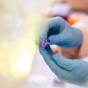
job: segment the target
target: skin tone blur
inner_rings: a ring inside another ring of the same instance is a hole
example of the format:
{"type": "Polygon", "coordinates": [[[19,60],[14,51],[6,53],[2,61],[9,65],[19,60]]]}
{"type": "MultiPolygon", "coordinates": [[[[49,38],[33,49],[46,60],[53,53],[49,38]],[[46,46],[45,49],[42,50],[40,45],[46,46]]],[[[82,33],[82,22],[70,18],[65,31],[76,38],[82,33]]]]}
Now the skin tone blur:
{"type": "Polygon", "coordinates": [[[73,9],[77,10],[88,11],[88,0],[65,0],[73,9]]]}

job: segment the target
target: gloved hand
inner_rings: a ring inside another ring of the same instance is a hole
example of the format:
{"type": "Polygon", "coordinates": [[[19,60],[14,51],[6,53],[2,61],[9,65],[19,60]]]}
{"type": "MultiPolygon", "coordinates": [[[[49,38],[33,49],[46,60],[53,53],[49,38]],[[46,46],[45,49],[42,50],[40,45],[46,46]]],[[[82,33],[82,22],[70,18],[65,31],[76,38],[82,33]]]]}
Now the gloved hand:
{"type": "Polygon", "coordinates": [[[40,52],[44,59],[47,64],[50,68],[56,75],[58,78],[64,81],[74,84],[81,86],[86,86],[86,88],[88,88],[87,84],[88,86],[88,62],[81,60],[71,60],[63,57],[63,56],[56,54],[54,54],[48,44],[46,47],[47,48],[42,49],[44,48],[39,47],[40,52]]]}
{"type": "Polygon", "coordinates": [[[50,40],[50,44],[52,45],[55,44],[62,47],[69,48],[75,47],[80,45],[82,42],[83,36],[80,30],[69,25],[65,20],[60,17],[56,17],[54,18],[50,18],[45,20],[42,24],[41,30],[43,31],[43,35],[42,33],[41,38],[42,40],[45,36],[46,37],[50,40]]]}

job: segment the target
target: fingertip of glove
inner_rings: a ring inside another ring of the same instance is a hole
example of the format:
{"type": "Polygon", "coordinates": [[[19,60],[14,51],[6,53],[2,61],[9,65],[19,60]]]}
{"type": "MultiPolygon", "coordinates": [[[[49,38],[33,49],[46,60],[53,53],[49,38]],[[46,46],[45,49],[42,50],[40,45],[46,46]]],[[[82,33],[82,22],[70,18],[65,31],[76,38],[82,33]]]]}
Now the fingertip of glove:
{"type": "Polygon", "coordinates": [[[53,44],[55,39],[54,38],[53,36],[50,36],[48,40],[49,40],[51,45],[53,44]]]}

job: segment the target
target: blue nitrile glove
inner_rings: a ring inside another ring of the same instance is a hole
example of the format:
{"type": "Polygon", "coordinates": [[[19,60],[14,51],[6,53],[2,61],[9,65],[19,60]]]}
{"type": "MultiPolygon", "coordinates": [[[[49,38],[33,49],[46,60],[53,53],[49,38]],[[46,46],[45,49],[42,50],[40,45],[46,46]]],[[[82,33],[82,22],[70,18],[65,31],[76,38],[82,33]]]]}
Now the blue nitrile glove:
{"type": "Polygon", "coordinates": [[[86,88],[88,88],[88,86],[87,87],[88,84],[88,62],[81,60],[71,60],[63,57],[63,56],[56,54],[53,53],[48,44],[46,47],[47,48],[42,49],[44,48],[39,47],[40,52],[44,59],[47,64],[50,68],[56,75],[56,76],[62,80],[67,82],[70,83],[75,84],[81,86],[87,86],[86,88]]]}
{"type": "Polygon", "coordinates": [[[63,19],[60,17],[53,17],[55,18],[50,18],[45,20],[42,24],[41,31],[42,29],[43,33],[41,36],[42,40],[44,37],[48,37],[49,41],[50,39],[50,43],[51,45],[55,44],[62,47],[69,48],[79,46],[82,42],[83,37],[82,32],[78,29],[71,26],[63,19]]]}

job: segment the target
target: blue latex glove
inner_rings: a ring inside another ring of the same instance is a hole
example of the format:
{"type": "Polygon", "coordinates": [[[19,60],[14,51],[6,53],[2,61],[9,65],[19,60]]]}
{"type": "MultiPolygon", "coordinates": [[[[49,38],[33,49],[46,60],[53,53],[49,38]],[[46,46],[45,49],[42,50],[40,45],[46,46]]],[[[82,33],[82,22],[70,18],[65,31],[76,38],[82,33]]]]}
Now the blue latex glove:
{"type": "Polygon", "coordinates": [[[71,60],[63,57],[63,56],[56,54],[54,54],[48,44],[46,47],[47,48],[42,49],[44,48],[39,47],[40,52],[44,59],[47,64],[50,68],[56,75],[58,78],[64,81],[74,84],[81,86],[86,86],[86,88],[88,88],[87,84],[88,86],[88,62],[81,60],[71,60]]]}
{"type": "MultiPolygon", "coordinates": [[[[50,68],[57,76],[58,77],[63,80],[67,82],[75,84],[80,85],[82,86],[87,84],[88,76],[88,63],[84,61],[80,60],[70,60],[59,55],[53,53],[48,44],[44,49],[40,47],[39,48],[40,52],[44,59],[47,64],[50,68]]],[[[82,34],[80,30],[75,28],[71,27],[66,21],[59,17],[55,17],[57,18],[52,18],[45,20],[42,26],[42,30],[46,30],[45,31],[41,37],[40,42],[46,35],[50,40],[50,44],[55,44],[60,46],[69,48],[72,47],[79,46],[81,44],[82,40],[82,34]]]]}
{"type": "Polygon", "coordinates": [[[62,47],[69,48],[79,46],[82,42],[83,37],[82,32],[78,29],[71,26],[63,19],[60,17],[53,17],[55,18],[50,18],[45,20],[42,24],[41,31],[42,29],[43,33],[41,36],[41,39],[45,38],[43,37],[48,37],[49,41],[50,39],[50,43],[51,45],[55,44],[62,47]]]}

